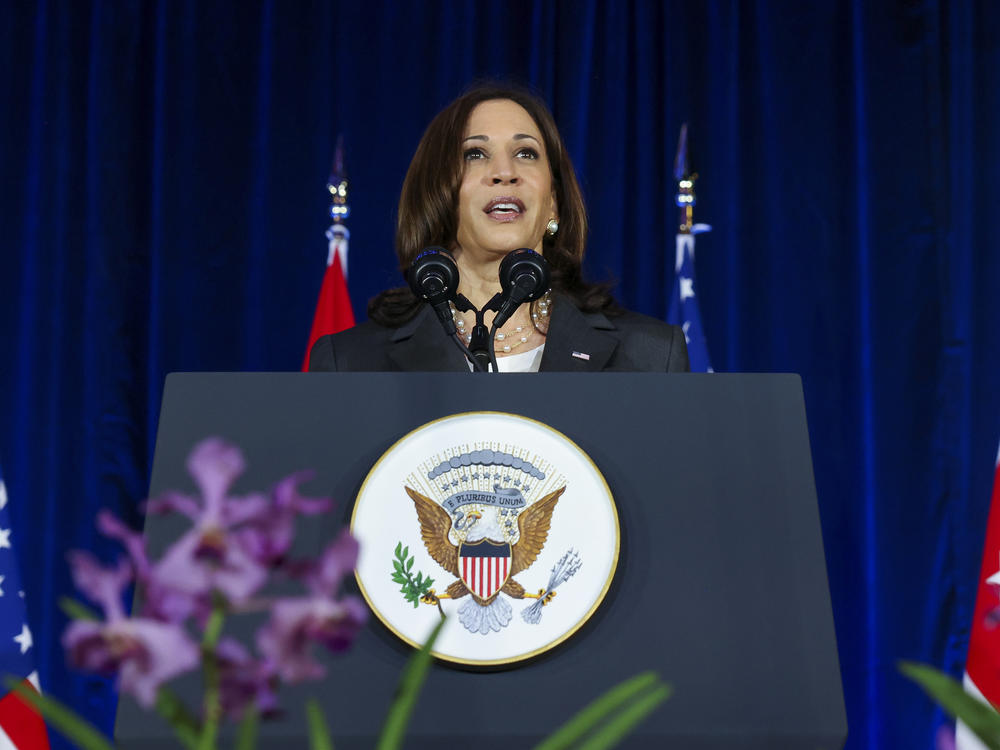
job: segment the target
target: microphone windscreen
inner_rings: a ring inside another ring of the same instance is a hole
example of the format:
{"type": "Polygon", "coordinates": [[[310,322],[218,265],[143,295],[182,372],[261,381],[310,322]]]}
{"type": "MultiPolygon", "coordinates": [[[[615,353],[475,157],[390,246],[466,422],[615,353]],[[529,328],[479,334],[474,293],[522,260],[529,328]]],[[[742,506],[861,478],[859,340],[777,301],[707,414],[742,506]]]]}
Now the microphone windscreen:
{"type": "Polygon", "coordinates": [[[425,249],[415,257],[405,275],[407,281],[411,289],[416,296],[433,304],[455,299],[460,275],[453,257],[442,247],[430,247],[425,249]]]}
{"type": "Polygon", "coordinates": [[[505,296],[509,296],[515,287],[523,293],[528,293],[518,302],[527,301],[533,301],[541,297],[549,289],[550,273],[548,264],[542,256],[529,248],[520,248],[507,254],[499,266],[499,280],[505,296]]]}

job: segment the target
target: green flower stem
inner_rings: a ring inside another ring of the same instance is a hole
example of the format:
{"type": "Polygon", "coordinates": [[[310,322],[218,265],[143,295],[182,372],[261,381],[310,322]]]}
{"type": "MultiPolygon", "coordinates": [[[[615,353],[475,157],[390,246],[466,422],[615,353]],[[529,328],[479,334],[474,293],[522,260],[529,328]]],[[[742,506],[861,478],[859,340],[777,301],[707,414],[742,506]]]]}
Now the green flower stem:
{"type": "Polygon", "coordinates": [[[199,739],[199,730],[198,723],[181,700],[170,690],[161,686],[158,691],[156,702],[156,711],[171,724],[177,737],[186,750],[197,750],[199,739]]]}
{"type": "MultiPolygon", "coordinates": [[[[669,695],[669,687],[663,684],[655,672],[643,672],[615,686],[583,708],[573,717],[540,744],[534,750],[566,750],[577,746],[584,736],[593,731],[602,723],[613,718],[619,711],[628,716],[626,731],[669,695]],[[638,713],[634,713],[627,708],[634,701],[639,701],[638,713]],[[635,721],[631,724],[627,724],[631,718],[635,721]]],[[[615,729],[621,728],[619,724],[614,724],[615,729]]]]}
{"type": "Polygon", "coordinates": [[[334,746],[326,722],[319,704],[315,698],[310,698],[306,705],[306,709],[310,740],[310,746],[311,750],[334,750],[334,746]]]}
{"type": "Polygon", "coordinates": [[[96,612],[85,605],[76,600],[66,596],[62,596],[57,601],[59,608],[66,614],[68,618],[75,620],[82,620],[97,621],[101,619],[96,612]]]}
{"type": "Polygon", "coordinates": [[[218,661],[215,651],[221,634],[225,618],[225,604],[217,598],[206,626],[202,642],[203,669],[205,688],[203,702],[204,720],[198,750],[214,750],[221,716],[218,661]]]}
{"type": "Polygon", "coordinates": [[[445,621],[441,619],[436,625],[424,645],[411,656],[400,678],[396,693],[384,723],[375,750],[398,750],[402,747],[408,723],[433,660],[431,652],[445,621]]]}
{"type": "Polygon", "coordinates": [[[667,685],[660,685],[647,694],[639,698],[600,728],[585,742],[579,745],[579,750],[606,750],[615,746],[626,736],[649,714],[671,695],[671,688],[667,685]]]}
{"type": "Polygon", "coordinates": [[[257,731],[258,717],[257,705],[251,704],[246,710],[239,727],[236,748],[238,750],[251,750],[255,747],[257,731]]]}

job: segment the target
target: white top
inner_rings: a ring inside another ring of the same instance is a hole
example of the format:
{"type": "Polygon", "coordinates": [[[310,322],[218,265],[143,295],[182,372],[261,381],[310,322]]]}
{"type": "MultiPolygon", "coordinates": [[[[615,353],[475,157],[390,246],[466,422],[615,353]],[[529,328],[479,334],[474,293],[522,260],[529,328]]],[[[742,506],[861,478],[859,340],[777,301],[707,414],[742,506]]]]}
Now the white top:
{"type": "MultiPolygon", "coordinates": [[[[543,344],[535,348],[522,353],[497,357],[497,362],[500,373],[517,372],[538,372],[545,344],[543,344]]],[[[472,363],[468,363],[470,371],[474,370],[472,363]]]]}
{"type": "Polygon", "coordinates": [[[497,357],[497,365],[501,373],[510,372],[538,372],[544,349],[544,344],[523,353],[506,355],[502,357],[497,357]]]}

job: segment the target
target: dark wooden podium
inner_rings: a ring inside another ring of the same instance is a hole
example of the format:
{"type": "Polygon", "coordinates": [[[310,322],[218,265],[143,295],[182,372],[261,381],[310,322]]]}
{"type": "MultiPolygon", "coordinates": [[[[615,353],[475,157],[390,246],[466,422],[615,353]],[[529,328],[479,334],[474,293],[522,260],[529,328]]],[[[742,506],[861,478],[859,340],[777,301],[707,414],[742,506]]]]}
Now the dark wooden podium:
{"type": "MultiPolygon", "coordinates": [[[[624,745],[630,748],[842,748],[847,729],[801,386],[795,375],[529,374],[215,374],[169,375],[162,406],[150,493],[194,488],[184,469],[185,456],[199,439],[217,434],[241,445],[250,466],[234,491],[262,488],[295,470],[316,469],[308,493],[335,497],[340,511],[328,522],[301,525],[300,553],[319,550],[347,517],[363,478],[385,450],[406,433],[432,420],[461,412],[489,410],[529,416],[565,434],[594,460],[615,496],[622,532],[619,566],[607,598],[589,622],[567,642],[524,666],[484,673],[441,664],[433,668],[412,721],[407,748],[525,748],[536,742],[606,688],[642,670],[654,669],[675,688],[673,696],[624,745]]],[[[371,747],[410,649],[374,619],[348,654],[328,659],[328,680],[283,691],[286,718],[261,726],[259,748],[307,747],[306,722],[300,706],[307,695],[320,698],[339,749],[371,747]]],[[[117,716],[116,738],[121,748],[175,748],[169,728],[124,697],[117,716]]],[[[146,528],[153,551],[179,532],[175,522],[151,518],[146,528]]],[[[197,686],[191,679],[178,684],[182,693],[197,686]]]]}

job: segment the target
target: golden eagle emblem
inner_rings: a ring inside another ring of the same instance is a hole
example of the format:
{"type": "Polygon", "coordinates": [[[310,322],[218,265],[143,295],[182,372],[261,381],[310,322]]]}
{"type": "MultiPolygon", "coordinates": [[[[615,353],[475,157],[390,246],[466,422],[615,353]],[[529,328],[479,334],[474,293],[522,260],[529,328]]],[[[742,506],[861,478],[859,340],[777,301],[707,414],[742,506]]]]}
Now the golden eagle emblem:
{"type": "Polygon", "coordinates": [[[511,620],[511,606],[498,595],[503,594],[514,599],[540,599],[543,605],[555,596],[554,585],[535,594],[528,593],[513,576],[528,569],[537,559],[547,540],[553,512],[566,487],[550,492],[518,513],[497,507],[470,510],[456,521],[442,506],[407,485],[405,490],[414,503],[421,530],[421,537],[430,556],[446,571],[457,578],[439,595],[432,588],[420,600],[439,607],[442,599],[457,600],[469,596],[458,611],[460,621],[469,631],[484,634],[504,628],[511,620]],[[459,541],[452,542],[453,532],[459,541]],[[513,519],[516,515],[516,533],[513,519]]]}

